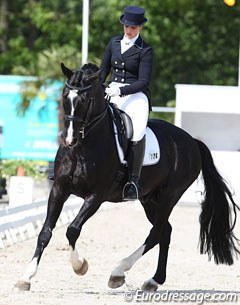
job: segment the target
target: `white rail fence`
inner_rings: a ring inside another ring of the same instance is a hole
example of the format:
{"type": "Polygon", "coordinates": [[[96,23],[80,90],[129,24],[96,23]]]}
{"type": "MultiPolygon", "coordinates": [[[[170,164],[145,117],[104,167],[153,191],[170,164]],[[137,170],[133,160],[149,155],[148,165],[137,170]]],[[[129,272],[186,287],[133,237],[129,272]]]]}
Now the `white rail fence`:
{"type": "MultiPolygon", "coordinates": [[[[43,225],[46,216],[47,210],[47,200],[41,201],[23,205],[16,207],[0,209],[0,250],[12,245],[26,240],[34,237],[38,235],[43,225]]],[[[57,222],[56,227],[60,227],[69,224],[75,217],[79,211],[83,203],[83,199],[72,195],[65,203],[63,209],[57,222]]],[[[107,210],[112,208],[116,208],[120,206],[122,202],[118,203],[105,202],[100,206],[99,212],[107,210]]]]}
{"type": "MultiPolygon", "coordinates": [[[[40,231],[42,227],[44,219],[45,219],[47,210],[47,200],[36,202],[30,204],[26,204],[21,206],[9,208],[7,207],[1,210],[0,211],[0,249],[3,249],[7,246],[12,245],[15,243],[23,241],[36,236],[40,231]]],[[[73,196],[68,199],[64,206],[58,221],[55,227],[59,227],[67,224],[71,222],[74,218],[78,212],[82,204],[82,199],[73,196]]]]}

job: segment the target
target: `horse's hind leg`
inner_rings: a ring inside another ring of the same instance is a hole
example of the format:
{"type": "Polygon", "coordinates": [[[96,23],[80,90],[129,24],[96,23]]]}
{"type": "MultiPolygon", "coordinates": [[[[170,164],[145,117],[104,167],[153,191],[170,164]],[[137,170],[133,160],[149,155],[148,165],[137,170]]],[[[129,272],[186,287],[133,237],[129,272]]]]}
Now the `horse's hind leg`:
{"type": "MultiPolygon", "coordinates": [[[[150,280],[145,281],[142,287],[143,290],[154,291],[156,290],[159,284],[164,284],[166,277],[166,268],[167,264],[168,250],[170,242],[171,230],[171,226],[169,222],[163,228],[162,235],[160,231],[157,233],[159,239],[154,242],[151,246],[151,248],[159,242],[159,257],[157,270],[153,278],[149,279],[150,280]]],[[[128,257],[123,259],[117,267],[112,271],[108,284],[109,288],[117,288],[121,286],[125,283],[125,272],[130,270],[135,263],[147,252],[151,249],[147,247],[146,241],[142,246],[138,248],[135,252],[128,257]]],[[[149,237],[152,235],[150,231],[149,237]]]]}
{"type": "Polygon", "coordinates": [[[49,197],[48,204],[47,215],[41,231],[38,237],[36,249],[32,259],[20,280],[16,283],[15,287],[17,290],[24,291],[30,290],[31,282],[31,278],[36,275],[39,263],[44,250],[47,246],[52,236],[52,231],[55,226],[62,209],[64,202],[68,199],[68,195],[64,194],[57,188],[53,186],[49,197]]]}
{"type": "Polygon", "coordinates": [[[155,291],[160,283],[161,286],[165,281],[166,279],[166,272],[168,253],[169,247],[172,229],[172,228],[169,222],[167,222],[167,223],[164,227],[161,237],[159,245],[159,252],[158,265],[154,277],[144,282],[143,286],[142,287],[143,290],[151,291],[155,291]]]}
{"type": "Polygon", "coordinates": [[[180,197],[180,194],[173,196],[169,194],[165,191],[164,197],[161,193],[161,203],[154,203],[150,201],[143,204],[147,217],[153,226],[150,232],[143,245],[139,248],[132,254],[128,257],[122,260],[119,265],[115,268],[111,274],[108,284],[110,288],[115,288],[119,287],[124,284],[125,280],[125,272],[131,269],[132,266],[146,253],[156,245],[159,244],[160,246],[158,266],[157,270],[153,278],[147,281],[145,281],[142,288],[145,290],[149,290],[153,291],[157,289],[158,285],[164,283],[166,276],[166,267],[167,263],[168,249],[170,241],[171,231],[171,226],[168,219],[173,208],[177,202],[180,197]]]}

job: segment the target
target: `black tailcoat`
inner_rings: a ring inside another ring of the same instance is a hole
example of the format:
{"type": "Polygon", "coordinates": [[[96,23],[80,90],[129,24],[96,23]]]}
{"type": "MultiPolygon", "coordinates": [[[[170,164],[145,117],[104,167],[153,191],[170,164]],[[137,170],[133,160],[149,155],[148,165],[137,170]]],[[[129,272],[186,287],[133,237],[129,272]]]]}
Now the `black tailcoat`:
{"type": "Polygon", "coordinates": [[[111,39],[106,48],[105,52],[100,68],[102,69],[101,78],[102,83],[104,83],[111,70],[111,82],[116,82],[130,84],[120,88],[121,94],[122,96],[132,94],[139,92],[143,92],[147,95],[150,103],[150,95],[149,86],[152,69],[153,58],[152,49],[148,44],[144,42],[140,35],[139,36],[134,45],[122,54],[121,53],[121,42],[123,35],[111,39]]]}

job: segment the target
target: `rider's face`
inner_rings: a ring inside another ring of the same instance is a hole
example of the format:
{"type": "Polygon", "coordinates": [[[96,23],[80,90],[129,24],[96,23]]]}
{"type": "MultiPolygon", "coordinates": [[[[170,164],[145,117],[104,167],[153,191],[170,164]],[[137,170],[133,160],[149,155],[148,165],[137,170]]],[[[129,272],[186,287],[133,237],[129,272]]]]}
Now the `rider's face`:
{"type": "Polygon", "coordinates": [[[125,36],[129,39],[132,39],[137,36],[142,28],[142,26],[130,26],[124,25],[124,32],[125,36]]]}

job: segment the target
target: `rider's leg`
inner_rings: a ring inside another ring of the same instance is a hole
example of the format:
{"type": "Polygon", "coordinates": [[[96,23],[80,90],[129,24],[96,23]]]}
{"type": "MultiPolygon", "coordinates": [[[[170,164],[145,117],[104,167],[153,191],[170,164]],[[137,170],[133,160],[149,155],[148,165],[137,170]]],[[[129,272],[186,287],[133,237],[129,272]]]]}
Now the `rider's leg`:
{"type": "Polygon", "coordinates": [[[140,175],[144,156],[145,148],[145,140],[146,128],[148,120],[149,114],[149,104],[147,96],[141,92],[121,97],[117,96],[111,98],[111,102],[115,103],[118,108],[122,110],[128,114],[132,121],[133,129],[133,136],[131,140],[131,143],[128,156],[127,157],[129,174],[128,177],[128,181],[124,188],[123,193],[123,200],[133,200],[138,199],[138,182],[140,175]]]}
{"type": "Polygon", "coordinates": [[[128,166],[128,181],[125,186],[123,190],[123,200],[134,200],[138,199],[138,182],[139,180],[145,152],[145,139],[146,129],[149,113],[149,109],[148,100],[145,94],[139,92],[128,97],[126,102],[122,108],[130,117],[132,121],[133,129],[133,135],[130,146],[127,158],[128,166]]]}
{"type": "Polygon", "coordinates": [[[145,135],[140,141],[136,142],[131,142],[130,151],[129,149],[128,158],[128,181],[125,185],[123,191],[123,200],[127,201],[130,200],[134,200],[138,199],[138,183],[140,176],[143,161],[144,157],[145,147],[145,135]]]}

